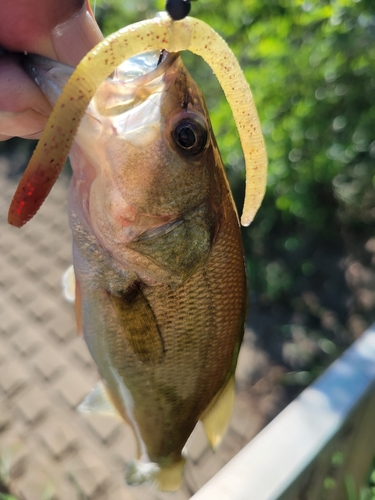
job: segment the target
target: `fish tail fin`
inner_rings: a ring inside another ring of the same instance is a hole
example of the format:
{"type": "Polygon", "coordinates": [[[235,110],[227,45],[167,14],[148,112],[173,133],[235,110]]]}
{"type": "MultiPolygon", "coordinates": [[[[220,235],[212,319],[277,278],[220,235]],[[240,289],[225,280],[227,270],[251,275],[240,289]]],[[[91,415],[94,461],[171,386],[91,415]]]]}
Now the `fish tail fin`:
{"type": "Polygon", "coordinates": [[[178,490],[181,486],[184,467],[186,462],[185,458],[181,457],[181,459],[177,462],[175,462],[165,467],[161,467],[156,477],[155,481],[157,486],[159,490],[166,492],[173,492],[178,490]]]}
{"type": "Polygon", "coordinates": [[[231,418],[234,401],[235,391],[235,379],[233,375],[229,380],[222,391],[220,392],[219,396],[214,399],[202,415],[200,419],[202,422],[206,436],[213,450],[214,450],[219,446],[228,427],[231,418]]]}
{"type": "Polygon", "coordinates": [[[126,482],[130,485],[138,485],[147,482],[154,482],[160,491],[169,492],[177,491],[181,487],[183,471],[185,464],[185,460],[182,456],[179,461],[170,464],[165,466],[161,466],[155,463],[145,462],[134,460],[128,464],[126,475],[126,482]]]}

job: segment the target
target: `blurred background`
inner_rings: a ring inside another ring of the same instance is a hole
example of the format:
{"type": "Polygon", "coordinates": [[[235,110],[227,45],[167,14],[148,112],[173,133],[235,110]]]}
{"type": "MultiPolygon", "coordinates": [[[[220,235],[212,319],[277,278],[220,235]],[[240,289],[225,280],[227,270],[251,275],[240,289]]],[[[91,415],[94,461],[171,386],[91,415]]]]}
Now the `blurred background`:
{"type": "MultiPolygon", "coordinates": [[[[371,0],[227,0],[201,0],[192,3],[191,15],[207,22],[225,38],[237,57],[253,92],[267,146],[269,161],[268,187],[263,204],[251,226],[242,230],[249,285],[249,309],[244,346],[240,357],[238,389],[243,398],[237,401],[233,426],[218,465],[208,466],[203,480],[190,472],[190,483],[181,499],[188,497],[253,435],[332,362],[375,318],[375,193],[375,105],[375,3],[371,0]],[[255,408],[252,422],[240,418],[249,407],[255,408]]],[[[186,53],[183,58],[205,96],[216,136],[238,208],[241,214],[245,179],[242,152],[229,107],[212,72],[201,59],[186,53]]],[[[164,0],[96,0],[95,17],[106,35],[126,25],[154,15],[165,8],[164,0]]],[[[64,221],[52,222],[47,208],[40,214],[39,227],[24,234],[43,253],[43,223],[47,229],[47,238],[53,246],[61,234],[67,235],[66,248],[45,249],[46,254],[63,269],[69,264],[69,239],[65,214],[64,221]]],[[[16,181],[36,143],[15,139],[0,144],[0,152],[4,175],[16,181]]],[[[77,368],[85,365],[89,380],[95,379],[95,369],[80,346],[76,355],[76,341],[67,347],[68,357],[85,360],[77,363],[77,368]]],[[[52,199],[64,212],[65,176],[52,199]]],[[[208,457],[208,452],[196,445],[192,453],[193,461],[202,470],[202,456],[208,457]]],[[[69,342],[73,337],[74,323],[72,309],[59,305],[69,316],[69,342]]],[[[25,271],[27,276],[40,276],[40,265],[25,271]]],[[[20,266],[24,256],[14,259],[14,250],[9,261],[14,266],[20,266]]],[[[152,498],[141,492],[125,498],[152,498]]],[[[42,284],[48,294],[48,272],[42,284]]],[[[15,297],[22,306],[23,295],[18,291],[15,297]]],[[[3,238],[2,255],[6,254],[7,240],[3,238]]],[[[59,277],[52,285],[58,295],[59,277]]],[[[98,492],[86,498],[104,498],[98,492]]],[[[107,441],[112,447],[113,432],[107,441]]]]}

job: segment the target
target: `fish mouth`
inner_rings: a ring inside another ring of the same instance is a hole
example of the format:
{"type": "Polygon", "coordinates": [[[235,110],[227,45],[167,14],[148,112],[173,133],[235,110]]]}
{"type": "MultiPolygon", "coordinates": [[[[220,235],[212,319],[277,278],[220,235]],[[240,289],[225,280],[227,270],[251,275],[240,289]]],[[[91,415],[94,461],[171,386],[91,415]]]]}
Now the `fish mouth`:
{"type": "MultiPolygon", "coordinates": [[[[138,55],[127,60],[115,70],[111,77],[107,79],[100,85],[94,98],[96,109],[101,115],[108,116],[118,115],[138,105],[152,94],[158,91],[158,85],[161,89],[161,80],[179,56],[179,53],[171,53],[163,50],[138,55]]],[[[21,60],[22,65],[26,73],[32,78],[42,91],[52,106],[55,105],[65,85],[73,73],[75,68],[39,55],[31,54],[24,54],[21,60]]]]}
{"type": "MultiPolygon", "coordinates": [[[[96,140],[104,136],[115,136],[136,142],[140,140],[144,143],[155,139],[153,132],[160,121],[161,109],[164,92],[168,83],[167,75],[172,71],[175,63],[179,57],[179,53],[170,53],[163,50],[141,54],[124,61],[98,88],[87,109],[76,137],[76,142],[87,149],[87,144],[93,142],[93,133],[96,140]],[[152,130],[146,137],[145,129],[152,130]]],[[[23,55],[22,64],[25,71],[37,84],[52,106],[55,105],[65,85],[73,73],[75,68],[41,56],[32,54],[23,55]]]]}

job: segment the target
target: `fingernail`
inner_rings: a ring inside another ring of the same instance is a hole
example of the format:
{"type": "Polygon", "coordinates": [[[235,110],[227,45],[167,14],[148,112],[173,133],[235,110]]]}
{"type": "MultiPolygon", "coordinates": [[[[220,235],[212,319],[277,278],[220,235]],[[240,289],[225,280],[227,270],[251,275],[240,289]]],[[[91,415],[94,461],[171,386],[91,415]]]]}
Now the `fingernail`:
{"type": "Polygon", "coordinates": [[[68,20],[56,26],[52,32],[52,41],[54,49],[60,62],[74,66],[85,56],[87,52],[93,48],[103,37],[96,22],[84,6],[84,7],[68,20]]]}

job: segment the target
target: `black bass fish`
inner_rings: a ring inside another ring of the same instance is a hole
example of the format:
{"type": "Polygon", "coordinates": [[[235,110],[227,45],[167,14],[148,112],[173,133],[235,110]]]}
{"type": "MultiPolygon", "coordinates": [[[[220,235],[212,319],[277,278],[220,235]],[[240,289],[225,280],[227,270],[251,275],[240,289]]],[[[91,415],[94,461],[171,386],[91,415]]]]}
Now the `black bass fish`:
{"type": "MultiPolygon", "coordinates": [[[[184,67],[178,54],[163,52],[128,61],[112,80],[106,81],[99,89],[80,126],[71,155],[73,174],[69,195],[69,213],[74,245],[73,253],[76,282],[76,307],[85,340],[102,376],[104,388],[98,387],[83,406],[103,408],[103,400],[109,400],[126,422],[132,426],[139,446],[139,461],[128,469],[128,482],[138,482],[155,477],[163,490],[175,489],[180,485],[183,462],[181,451],[199,419],[203,422],[208,438],[214,448],[219,444],[229,422],[234,396],[234,371],[243,334],[247,297],[243,254],[239,224],[219,153],[201,92],[184,67]]],[[[28,70],[53,104],[72,69],[39,57],[28,57],[28,70]]]]}

